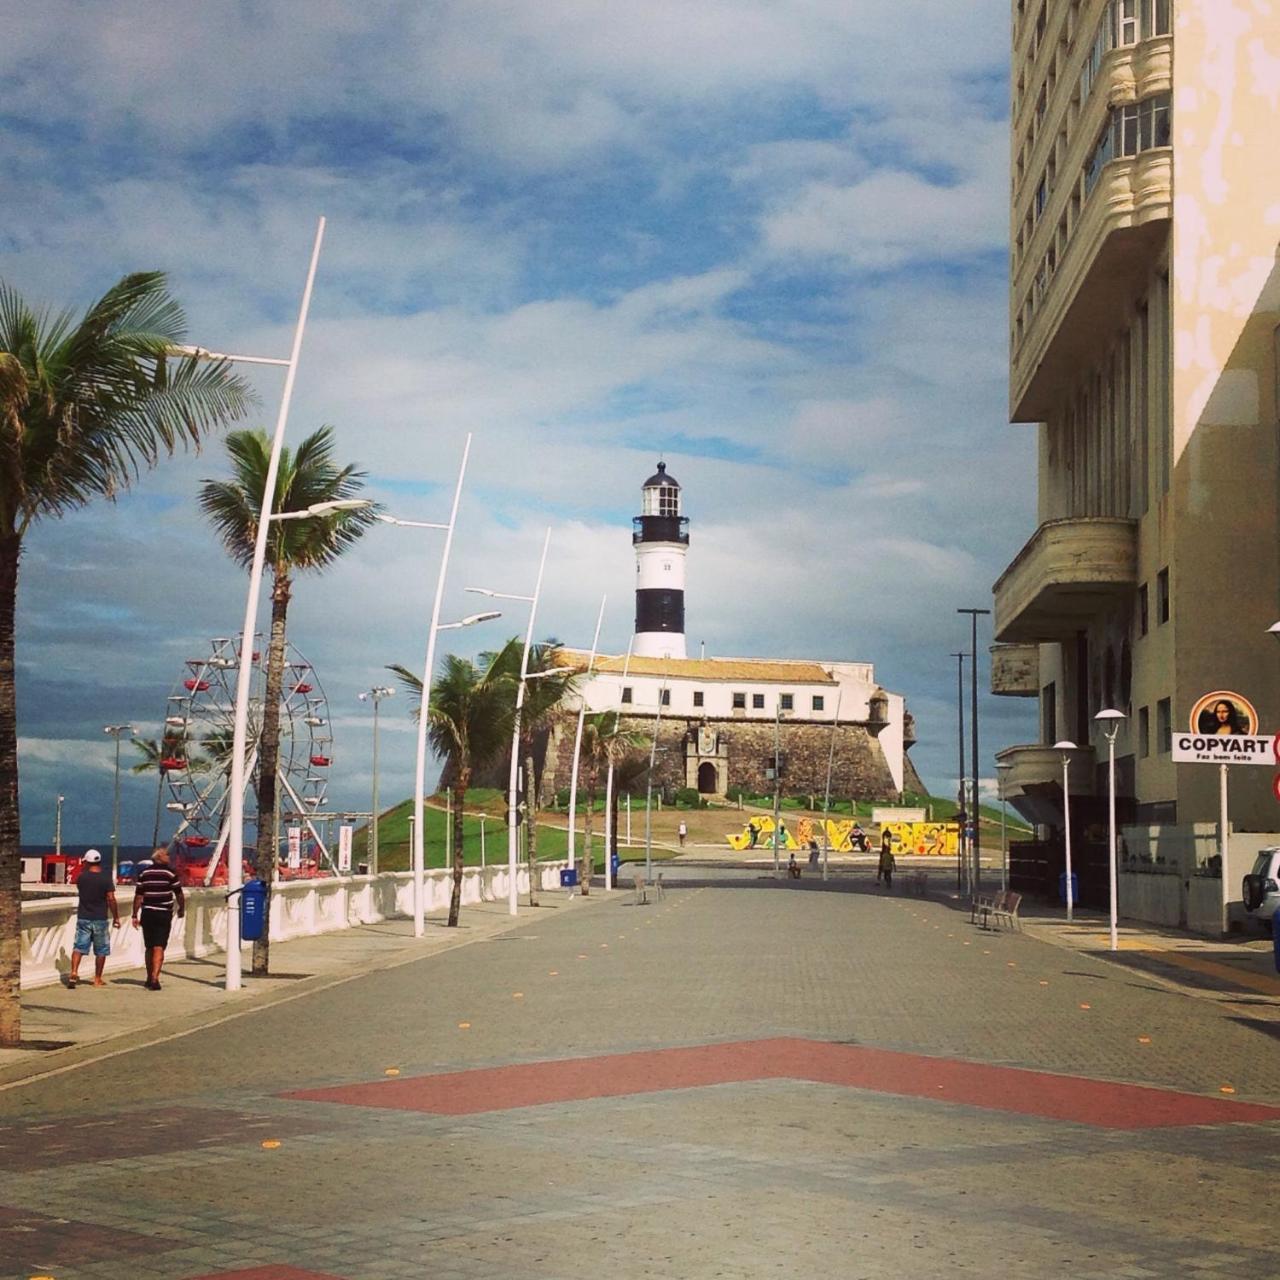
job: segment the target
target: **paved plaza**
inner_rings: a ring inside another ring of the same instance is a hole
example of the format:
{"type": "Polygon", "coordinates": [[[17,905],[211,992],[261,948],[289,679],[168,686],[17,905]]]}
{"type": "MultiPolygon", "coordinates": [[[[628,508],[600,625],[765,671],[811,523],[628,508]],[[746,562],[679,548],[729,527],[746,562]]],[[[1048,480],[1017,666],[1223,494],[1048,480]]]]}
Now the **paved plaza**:
{"type": "Polygon", "coordinates": [[[1117,957],[1096,954],[1106,930],[1044,916],[1021,933],[980,931],[951,896],[885,897],[862,875],[787,883],[751,872],[670,872],[664,897],[639,906],[629,892],[545,900],[513,923],[495,906],[465,912],[460,934],[434,927],[416,943],[400,925],[273,947],[281,975],[231,998],[216,990],[217,966],[173,975],[158,994],[119,978],[105,990],[31,992],[29,1017],[55,1029],[101,1017],[94,1000],[148,1013],[115,1036],[0,1059],[0,1275],[68,1280],[260,1280],[535,1277],[885,1277],[996,1274],[1083,1278],[1280,1275],[1280,1244],[1272,1221],[1280,1166],[1280,988],[1261,951],[1126,933],[1117,957]]]}

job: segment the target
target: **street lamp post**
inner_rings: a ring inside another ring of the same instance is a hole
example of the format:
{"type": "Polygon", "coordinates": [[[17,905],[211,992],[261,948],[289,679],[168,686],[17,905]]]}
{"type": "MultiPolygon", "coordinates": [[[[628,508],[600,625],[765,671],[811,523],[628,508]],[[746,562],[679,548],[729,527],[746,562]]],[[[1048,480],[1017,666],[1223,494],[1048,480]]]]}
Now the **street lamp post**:
{"type": "Polygon", "coordinates": [[[972,824],[972,890],[975,894],[980,891],[981,883],[980,853],[979,762],[978,683],[977,642],[977,621],[979,616],[991,614],[989,609],[961,608],[956,612],[971,615],[971,689],[972,693],[971,710],[972,824]]]}
{"type": "Polygon", "coordinates": [[[1007,822],[1007,803],[1005,791],[1005,784],[1008,773],[1012,766],[1006,762],[997,762],[996,767],[998,788],[1001,804],[1002,871],[1001,884],[1002,891],[1007,891],[1009,878],[1007,822]]]}
{"type": "Polygon", "coordinates": [[[531,596],[496,592],[481,588],[467,588],[467,590],[493,598],[514,600],[529,603],[530,608],[527,632],[523,649],[514,716],[507,803],[508,833],[508,868],[509,874],[508,903],[509,915],[518,915],[517,867],[518,841],[516,796],[518,776],[521,717],[528,671],[528,659],[551,532],[549,526],[546,530],[534,591],[531,596]]]}
{"type": "Polygon", "coordinates": [[[1054,744],[1054,749],[1061,751],[1064,818],[1065,869],[1065,896],[1067,921],[1073,920],[1074,894],[1072,855],[1072,842],[1070,820],[1069,781],[1069,752],[1077,749],[1075,742],[1063,740],[1054,744]]]}
{"type": "MultiPolygon", "coordinates": [[[[325,227],[323,216],[318,223],[291,349],[280,407],[276,422],[258,522],[238,658],[239,663],[235,697],[228,809],[228,874],[225,990],[239,990],[242,984],[240,922],[240,892],[243,887],[244,792],[246,783],[246,750],[248,731],[248,707],[252,666],[251,659],[269,527],[283,441],[325,227]]],[[[246,357],[253,362],[268,362],[255,357],[246,357]]]]}
{"type": "MultiPolygon", "coordinates": [[[[118,864],[120,811],[120,742],[122,736],[132,736],[136,729],[130,724],[104,725],[104,732],[115,739],[114,758],[114,788],[112,834],[112,857],[113,875],[118,864]]],[[[60,844],[60,803],[59,805],[58,823],[60,844]]]]}
{"type": "MultiPolygon", "coordinates": [[[[606,780],[605,845],[605,882],[606,892],[611,892],[614,886],[613,871],[613,856],[616,839],[613,820],[614,754],[615,743],[611,740],[606,780]]],[[[616,740],[621,712],[621,690],[624,686],[627,678],[634,645],[634,636],[632,636],[624,662],[619,691],[619,702],[615,709],[614,736],[616,740]]]]}
{"type": "MultiPolygon", "coordinates": [[[[575,869],[576,810],[579,764],[586,709],[586,694],[584,689],[580,699],[572,761],[568,821],[568,867],[571,873],[575,869]]],[[[585,678],[589,681],[596,656],[607,596],[602,597],[585,678]]]]}
{"type": "Polygon", "coordinates": [[[56,800],[55,833],[54,837],[55,847],[55,854],[60,856],[62,848],[62,810],[65,796],[58,794],[56,800]]]}
{"type": "Polygon", "coordinates": [[[781,763],[780,738],[781,698],[778,694],[775,715],[774,788],[773,823],[773,873],[776,878],[780,872],[780,855],[779,851],[780,833],[780,785],[781,763]]]}
{"type": "Polygon", "coordinates": [[[968,817],[965,800],[966,784],[964,730],[963,671],[964,652],[955,652],[951,656],[957,658],[958,763],[958,806],[959,822],[957,864],[957,892],[962,894],[965,886],[965,879],[968,817]]]}
{"type": "Polygon", "coordinates": [[[378,828],[380,811],[379,804],[379,707],[382,700],[394,695],[394,689],[388,686],[375,686],[357,696],[361,702],[371,701],[373,706],[372,800],[371,809],[372,815],[369,831],[369,854],[371,875],[377,876],[379,868],[379,855],[378,828]]]}
{"type": "Polygon", "coordinates": [[[1101,722],[1108,745],[1109,831],[1109,887],[1110,909],[1110,949],[1115,952],[1118,948],[1117,931],[1117,854],[1115,744],[1121,723],[1125,718],[1124,713],[1114,709],[1102,709],[1095,717],[1095,721],[1101,722]]]}
{"type": "Polygon", "coordinates": [[[829,752],[824,795],[823,818],[823,845],[822,878],[824,882],[828,879],[828,861],[830,837],[828,828],[832,771],[842,691],[838,688],[836,705],[833,718],[829,746],[829,752]]]}
{"type": "Polygon", "coordinates": [[[655,766],[662,709],[667,687],[665,677],[660,688],[652,742],[647,781],[645,820],[645,882],[651,881],[652,871],[652,843],[651,820],[652,785],[655,766]]]}

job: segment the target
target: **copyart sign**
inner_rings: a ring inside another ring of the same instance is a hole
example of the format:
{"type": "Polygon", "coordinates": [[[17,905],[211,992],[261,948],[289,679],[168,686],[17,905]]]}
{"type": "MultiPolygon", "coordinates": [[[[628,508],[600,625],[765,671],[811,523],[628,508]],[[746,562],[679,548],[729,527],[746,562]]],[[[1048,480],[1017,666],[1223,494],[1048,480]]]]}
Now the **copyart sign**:
{"type": "Polygon", "coordinates": [[[1174,733],[1172,747],[1172,760],[1179,763],[1252,764],[1274,767],[1271,735],[1263,735],[1174,733]]]}

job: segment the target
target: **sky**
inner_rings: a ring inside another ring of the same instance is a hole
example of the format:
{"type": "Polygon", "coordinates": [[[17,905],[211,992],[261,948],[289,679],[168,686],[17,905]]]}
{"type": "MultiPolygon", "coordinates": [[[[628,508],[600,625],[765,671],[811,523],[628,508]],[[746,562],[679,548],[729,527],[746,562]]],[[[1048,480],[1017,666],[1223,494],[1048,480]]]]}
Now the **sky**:
{"type": "MultiPolygon", "coordinates": [[[[367,492],[400,518],[445,521],[466,434],[474,438],[444,606],[446,619],[476,611],[468,585],[531,593],[545,528],[552,536],[536,633],[586,648],[604,595],[603,649],[623,653],[633,625],[631,517],[659,457],[682,484],[691,527],[686,606],[690,652],[868,661],[917,718],[916,766],[935,793],[956,789],[956,650],[970,646],[963,606],[991,607],[991,585],[1035,527],[1034,429],[1007,424],[1008,4],[1003,0],[649,0],[639,5],[587,0],[240,0],[94,4],[0,0],[1,278],[36,305],[80,310],[127,271],[163,269],[187,315],[190,340],[213,350],[287,356],[318,217],[328,222],[288,427],[290,441],[332,423],[339,456],[366,471],[367,492]]],[[[199,484],[228,470],[220,441],[144,475],[128,494],[34,528],[23,551],[17,621],[23,842],[51,841],[56,795],[64,794],[64,841],[109,841],[114,756],[103,725],[128,721],[153,738],[185,665],[241,626],[246,582],[196,510],[199,484]]],[[[289,637],[314,668],[333,722],[332,808],[369,807],[372,717],[357,693],[387,681],[386,663],[421,666],[440,547],[438,532],[378,526],[330,572],[296,582],[289,637]]],[[[989,783],[996,749],[1035,738],[1034,701],[989,696],[989,619],[979,631],[982,773],[989,783]]],[[[406,697],[382,704],[379,769],[384,803],[412,792],[414,736],[406,697]]],[[[155,782],[127,774],[121,783],[124,843],[149,840],[155,782]]],[[[448,650],[471,655],[525,629],[524,605],[509,603],[503,620],[451,636],[448,650]]],[[[273,427],[284,380],[277,370],[251,372],[261,402],[243,425],[273,427]]]]}

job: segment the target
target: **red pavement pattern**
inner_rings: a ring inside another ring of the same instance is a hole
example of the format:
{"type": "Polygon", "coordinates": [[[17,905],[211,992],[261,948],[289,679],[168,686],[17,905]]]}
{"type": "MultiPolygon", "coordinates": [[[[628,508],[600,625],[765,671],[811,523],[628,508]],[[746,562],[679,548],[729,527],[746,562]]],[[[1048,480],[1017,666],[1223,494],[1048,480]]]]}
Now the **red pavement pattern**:
{"type": "Polygon", "coordinates": [[[459,1115],[758,1080],[792,1079],[943,1102],[1118,1130],[1228,1123],[1262,1123],[1280,1119],[1280,1108],[1216,1097],[973,1062],[794,1038],[777,1038],[476,1069],[285,1093],[289,1099],[459,1115]]]}

